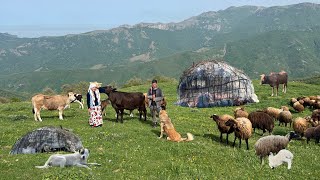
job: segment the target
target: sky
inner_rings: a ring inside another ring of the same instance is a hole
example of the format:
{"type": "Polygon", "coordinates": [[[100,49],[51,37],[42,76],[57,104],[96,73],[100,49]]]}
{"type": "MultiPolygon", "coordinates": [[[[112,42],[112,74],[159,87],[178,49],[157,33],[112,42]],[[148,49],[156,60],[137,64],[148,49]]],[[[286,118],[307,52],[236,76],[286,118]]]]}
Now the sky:
{"type": "Polygon", "coordinates": [[[133,25],[143,22],[148,23],[155,23],[159,22],[164,23],[175,22],[179,22],[194,16],[196,16],[204,12],[223,10],[231,6],[237,7],[246,5],[263,6],[265,7],[286,5],[304,2],[311,2],[320,4],[320,0],[153,0],[62,0],[1,0],[0,7],[0,32],[12,34],[22,37],[57,36],[69,34],[76,34],[96,30],[105,30],[117,27],[124,24],[133,25]]]}

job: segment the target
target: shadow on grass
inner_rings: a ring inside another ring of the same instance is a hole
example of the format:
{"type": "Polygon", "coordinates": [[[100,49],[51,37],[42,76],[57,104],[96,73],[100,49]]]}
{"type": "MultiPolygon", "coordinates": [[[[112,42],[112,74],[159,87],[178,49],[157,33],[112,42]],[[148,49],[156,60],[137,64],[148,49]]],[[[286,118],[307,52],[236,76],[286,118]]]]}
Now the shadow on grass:
{"type": "Polygon", "coordinates": [[[220,136],[217,136],[213,134],[204,134],[203,137],[205,138],[209,138],[214,142],[220,143],[221,144],[227,146],[234,147],[232,146],[233,144],[233,139],[235,138],[231,137],[233,138],[230,138],[230,133],[229,135],[229,141],[227,145],[226,139],[226,135],[224,134],[222,139],[222,143],[220,140],[220,136]],[[231,139],[232,139],[231,142],[230,139],[231,139]]]}

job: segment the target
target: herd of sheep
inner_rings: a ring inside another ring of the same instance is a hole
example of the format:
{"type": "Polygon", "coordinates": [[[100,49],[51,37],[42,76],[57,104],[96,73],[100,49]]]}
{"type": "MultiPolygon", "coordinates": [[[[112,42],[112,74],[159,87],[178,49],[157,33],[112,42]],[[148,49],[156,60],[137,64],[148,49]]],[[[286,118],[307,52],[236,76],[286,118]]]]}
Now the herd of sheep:
{"type": "MultiPolygon", "coordinates": [[[[268,130],[269,135],[262,137],[256,141],[254,147],[257,155],[263,164],[263,158],[269,156],[269,163],[270,167],[276,167],[271,165],[272,163],[278,161],[273,154],[278,152],[286,148],[291,139],[296,138],[301,138],[305,137],[308,144],[311,139],[315,139],[315,143],[319,143],[320,135],[320,128],[319,124],[320,118],[320,96],[311,96],[309,97],[303,97],[293,98],[290,100],[290,104],[296,112],[300,112],[309,107],[310,108],[314,109],[311,115],[306,117],[298,117],[293,120],[293,117],[291,112],[287,106],[283,106],[280,108],[268,107],[262,110],[259,110],[248,113],[244,107],[237,107],[234,111],[234,115],[232,116],[227,114],[219,115],[214,114],[210,117],[215,121],[220,132],[220,140],[222,143],[222,135],[226,133],[226,142],[228,145],[228,135],[234,132],[234,139],[233,146],[235,146],[235,142],[238,137],[239,140],[239,149],[241,146],[241,140],[245,140],[247,146],[247,150],[249,150],[248,140],[255,131],[255,129],[263,130],[262,135],[268,130]],[[272,135],[275,124],[278,120],[279,126],[284,125],[286,128],[288,124],[293,127],[293,131],[284,136],[278,135],[272,135]],[[275,158],[275,161],[271,160],[275,158]]],[[[282,162],[288,162],[288,169],[289,167],[289,160],[291,164],[291,153],[285,151],[280,154],[285,154],[283,157],[288,158],[282,162]]],[[[282,157],[279,153],[279,157],[282,157]]]]}

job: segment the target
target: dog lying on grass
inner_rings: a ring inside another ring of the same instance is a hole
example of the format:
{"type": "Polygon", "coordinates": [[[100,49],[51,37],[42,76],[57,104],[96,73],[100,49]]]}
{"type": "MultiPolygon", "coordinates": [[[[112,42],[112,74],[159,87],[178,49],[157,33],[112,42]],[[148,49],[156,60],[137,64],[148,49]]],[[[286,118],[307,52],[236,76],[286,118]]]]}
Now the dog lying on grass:
{"type": "Polygon", "coordinates": [[[95,165],[100,166],[100,164],[96,163],[87,163],[87,162],[89,155],[89,150],[87,149],[82,149],[72,154],[57,154],[51,155],[44,165],[42,166],[34,166],[37,168],[48,168],[52,166],[57,166],[61,167],[70,166],[85,167],[83,168],[92,169],[87,165],[95,165]]]}
{"type": "Polygon", "coordinates": [[[194,138],[192,134],[191,133],[187,133],[187,138],[182,138],[180,134],[176,131],[172,123],[170,118],[169,118],[167,113],[166,110],[160,110],[159,116],[160,122],[161,131],[160,134],[159,138],[162,138],[164,133],[167,135],[167,140],[178,142],[185,141],[192,141],[194,138]]]}

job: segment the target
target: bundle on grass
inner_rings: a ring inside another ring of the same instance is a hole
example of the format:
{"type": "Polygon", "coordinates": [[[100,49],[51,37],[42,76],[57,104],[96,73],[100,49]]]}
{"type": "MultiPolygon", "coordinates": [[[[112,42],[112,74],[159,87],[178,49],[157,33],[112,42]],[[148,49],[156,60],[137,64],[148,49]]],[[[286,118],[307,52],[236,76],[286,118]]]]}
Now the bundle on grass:
{"type": "Polygon", "coordinates": [[[318,144],[320,139],[320,126],[316,126],[318,127],[312,127],[308,128],[305,132],[305,136],[307,140],[307,143],[309,143],[310,139],[315,139],[315,143],[318,144]]]}
{"type": "Polygon", "coordinates": [[[286,128],[288,123],[290,124],[290,128],[292,123],[292,117],[293,119],[291,112],[289,111],[283,110],[285,111],[280,112],[279,117],[279,127],[281,124],[285,124],[285,126],[286,128]]]}
{"type": "Polygon", "coordinates": [[[270,153],[270,152],[274,153],[278,153],[281,149],[285,149],[290,141],[294,138],[298,138],[300,136],[298,135],[292,131],[285,136],[277,135],[269,135],[261,138],[257,140],[254,146],[255,148],[256,154],[260,159],[260,161],[263,165],[263,158],[268,156],[270,153]]]}
{"type": "Polygon", "coordinates": [[[235,129],[231,128],[230,127],[225,125],[225,124],[229,119],[233,119],[233,117],[227,114],[226,114],[219,116],[215,114],[213,114],[213,115],[209,117],[211,118],[215,121],[220,132],[220,142],[222,142],[222,134],[226,134],[226,142],[228,145],[228,134],[232,133],[234,130],[235,129]]]}
{"type": "Polygon", "coordinates": [[[271,134],[273,130],[274,126],[274,122],[272,117],[262,111],[258,111],[254,112],[251,112],[248,117],[252,124],[252,127],[254,130],[255,133],[255,128],[261,129],[263,131],[262,135],[267,131],[271,134]]]}
{"type": "Polygon", "coordinates": [[[252,125],[249,119],[242,117],[241,118],[231,119],[228,120],[225,124],[225,125],[231,127],[229,128],[234,130],[235,139],[234,137],[233,147],[234,145],[235,147],[235,142],[238,137],[239,139],[239,148],[241,148],[241,141],[242,139],[246,141],[247,149],[248,151],[249,149],[248,140],[251,136],[252,134],[252,125]]]}
{"type": "Polygon", "coordinates": [[[243,117],[248,118],[248,112],[243,108],[245,107],[237,107],[234,111],[234,117],[236,118],[243,117]]]}
{"type": "Polygon", "coordinates": [[[293,157],[293,155],[289,150],[283,149],[279,151],[278,154],[274,155],[273,154],[271,151],[268,160],[269,158],[269,164],[270,168],[274,169],[274,168],[279,166],[283,164],[283,163],[287,163],[288,165],[288,169],[292,169],[291,168],[293,157]]]}

